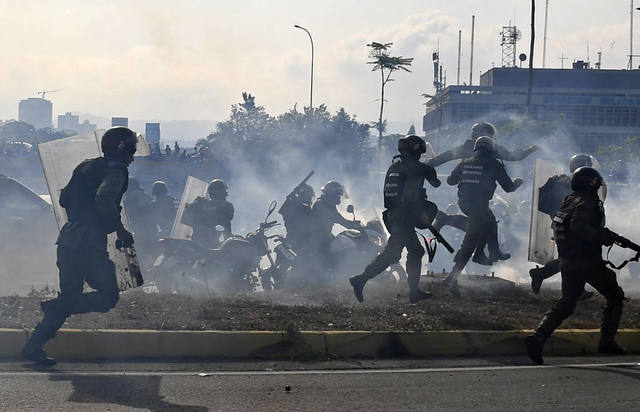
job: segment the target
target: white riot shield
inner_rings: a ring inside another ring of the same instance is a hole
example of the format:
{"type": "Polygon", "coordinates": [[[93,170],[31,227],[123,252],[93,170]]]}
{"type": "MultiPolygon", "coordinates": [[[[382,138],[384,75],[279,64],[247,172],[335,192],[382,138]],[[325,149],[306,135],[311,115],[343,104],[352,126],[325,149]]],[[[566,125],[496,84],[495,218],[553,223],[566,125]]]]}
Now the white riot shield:
{"type": "Polygon", "coordinates": [[[170,236],[172,238],[188,240],[191,238],[193,231],[192,227],[184,224],[182,221],[183,214],[185,210],[186,205],[193,202],[198,197],[205,197],[207,193],[208,184],[205,182],[192,176],[189,176],[186,183],[180,202],[178,209],[172,228],[170,236]]]}
{"type": "MultiPolygon", "coordinates": [[[[39,144],[38,149],[54,212],[59,229],[68,221],[65,209],[58,203],[61,191],[68,183],[76,166],[84,160],[101,156],[100,143],[104,130],[99,130],[39,144]]],[[[108,235],[108,251],[111,259],[115,265],[118,284],[121,291],[142,285],[142,277],[136,253],[134,248],[116,249],[115,243],[117,236],[114,232],[108,235]]],[[[124,226],[129,230],[129,226],[123,206],[122,214],[124,226]]]]}
{"type": "Polygon", "coordinates": [[[529,243],[528,260],[543,265],[552,260],[557,258],[557,249],[555,243],[552,238],[553,234],[551,227],[551,218],[548,214],[543,213],[538,210],[539,198],[539,190],[547,181],[551,176],[562,174],[563,170],[561,168],[541,159],[536,159],[534,175],[530,230],[529,243]]]}

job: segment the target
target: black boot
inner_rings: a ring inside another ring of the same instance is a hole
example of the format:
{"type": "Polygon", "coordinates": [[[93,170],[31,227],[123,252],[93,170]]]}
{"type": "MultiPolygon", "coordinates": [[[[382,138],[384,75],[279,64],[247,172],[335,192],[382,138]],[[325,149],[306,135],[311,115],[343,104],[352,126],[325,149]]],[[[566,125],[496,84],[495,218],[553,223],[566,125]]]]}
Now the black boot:
{"type": "Polygon", "coordinates": [[[626,350],[614,341],[616,336],[622,313],[622,304],[609,306],[608,303],[604,308],[603,313],[601,331],[601,336],[598,349],[600,353],[619,354],[625,354],[626,350]]]}
{"type": "Polygon", "coordinates": [[[489,258],[485,255],[484,251],[476,251],[473,255],[472,257],[472,261],[478,264],[487,266],[491,266],[492,262],[490,258],[489,258]]]}
{"type": "Polygon", "coordinates": [[[599,353],[614,354],[625,354],[628,352],[622,347],[613,339],[608,339],[600,338],[599,345],[598,349],[599,353]]]}
{"type": "Polygon", "coordinates": [[[56,364],[56,360],[48,356],[43,347],[46,342],[55,335],[55,331],[52,331],[50,327],[46,325],[44,321],[37,325],[21,352],[21,356],[23,359],[30,360],[42,366],[52,366],[56,364]]]}
{"type": "Polygon", "coordinates": [[[507,260],[511,258],[511,255],[508,253],[504,253],[498,249],[498,250],[492,253],[490,252],[489,258],[488,258],[492,263],[500,261],[507,260]]]}
{"type": "Polygon", "coordinates": [[[531,287],[534,294],[539,294],[544,278],[541,274],[541,273],[544,269],[539,267],[535,267],[537,268],[534,268],[529,271],[531,279],[531,287]]]}
{"type": "Polygon", "coordinates": [[[363,289],[368,279],[362,273],[361,275],[353,276],[349,278],[349,282],[354,290],[354,294],[357,300],[362,303],[364,299],[363,294],[363,289]]]}
{"type": "Polygon", "coordinates": [[[543,354],[544,340],[535,334],[525,337],[524,341],[527,348],[528,355],[532,361],[538,364],[543,364],[544,360],[542,354],[543,354]]]}
{"type": "Polygon", "coordinates": [[[429,292],[424,291],[420,289],[410,291],[409,297],[410,303],[415,303],[421,300],[431,298],[432,294],[429,292]]]}

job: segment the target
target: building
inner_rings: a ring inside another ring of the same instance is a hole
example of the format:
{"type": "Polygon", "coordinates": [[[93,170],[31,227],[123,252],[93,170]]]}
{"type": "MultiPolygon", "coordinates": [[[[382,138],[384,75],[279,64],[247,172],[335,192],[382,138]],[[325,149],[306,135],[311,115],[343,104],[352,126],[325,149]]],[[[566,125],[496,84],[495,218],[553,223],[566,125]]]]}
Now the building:
{"type": "MultiPolygon", "coordinates": [[[[561,122],[581,151],[594,152],[601,146],[622,143],[627,137],[640,136],[640,70],[594,70],[589,68],[589,64],[579,61],[574,63],[572,69],[534,69],[530,116],[535,120],[561,122]]],[[[528,69],[511,68],[492,68],[481,75],[480,86],[449,86],[428,101],[423,121],[423,129],[427,137],[439,151],[449,147],[447,140],[454,138],[449,131],[460,125],[469,125],[478,120],[494,121],[502,115],[525,114],[528,89],[528,69]]]]}
{"type": "Polygon", "coordinates": [[[145,136],[146,140],[151,148],[159,148],[160,140],[160,123],[145,123],[145,136]]]}
{"type": "Polygon", "coordinates": [[[80,134],[96,130],[96,124],[90,124],[88,120],[84,120],[81,124],[79,121],[79,115],[74,115],[70,112],[67,112],[63,115],[58,115],[58,130],[66,130],[73,131],[80,134]]]}
{"type": "Polygon", "coordinates": [[[27,123],[33,126],[37,129],[46,128],[52,128],[52,105],[51,101],[40,98],[27,98],[29,99],[19,101],[19,121],[27,123]]]}
{"type": "Polygon", "coordinates": [[[111,127],[112,126],[113,127],[117,126],[121,126],[128,127],[128,118],[126,117],[112,117],[111,127]]]}

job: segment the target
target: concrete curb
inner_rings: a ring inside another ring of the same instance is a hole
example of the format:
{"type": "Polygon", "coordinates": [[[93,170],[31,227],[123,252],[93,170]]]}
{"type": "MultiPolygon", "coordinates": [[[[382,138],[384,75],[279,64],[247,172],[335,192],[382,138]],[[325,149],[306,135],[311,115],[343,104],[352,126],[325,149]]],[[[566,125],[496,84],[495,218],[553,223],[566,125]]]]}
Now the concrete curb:
{"type": "MultiPolygon", "coordinates": [[[[166,358],[287,358],[335,357],[344,358],[356,357],[379,358],[402,357],[526,355],[523,338],[532,331],[458,331],[402,332],[332,331],[306,331],[293,333],[272,331],[167,331],[145,330],[86,330],[64,329],[45,347],[52,356],[62,359],[90,360],[95,359],[166,358]]],[[[596,353],[600,330],[558,330],[544,347],[547,355],[572,355],[596,353]]],[[[10,329],[0,329],[0,358],[18,358],[27,337],[26,330],[10,329]]],[[[631,353],[640,353],[640,330],[620,330],[616,340],[631,353]]]]}

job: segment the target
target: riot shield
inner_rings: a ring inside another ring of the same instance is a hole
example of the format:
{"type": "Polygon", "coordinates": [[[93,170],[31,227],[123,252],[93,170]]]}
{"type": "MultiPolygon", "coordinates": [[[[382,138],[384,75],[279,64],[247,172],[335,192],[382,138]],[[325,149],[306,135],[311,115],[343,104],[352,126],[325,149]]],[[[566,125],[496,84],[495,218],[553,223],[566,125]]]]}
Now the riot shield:
{"type": "Polygon", "coordinates": [[[186,183],[180,202],[178,209],[172,228],[170,236],[171,238],[188,240],[191,238],[193,231],[192,227],[182,223],[182,218],[187,204],[191,203],[198,197],[205,197],[207,193],[208,184],[205,182],[192,176],[189,176],[186,183]]]}
{"type": "Polygon", "coordinates": [[[562,174],[562,168],[541,159],[536,159],[533,186],[530,229],[529,243],[528,260],[543,265],[552,260],[557,258],[557,249],[555,243],[552,238],[553,234],[551,227],[551,217],[548,215],[538,210],[539,200],[539,190],[547,181],[551,176],[562,174]]]}
{"type": "MultiPolygon", "coordinates": [[[[59,230],[68,220],[65,209],[59,203],[60,192],[68,183],[76,166],[84,160],[101,156],[100,141],[104,131],[100,130],[38,144],[39,154],[59,230]]],[[[119,289],[122,291],[142,285],[142,276],[136,253],[134,248],[117,249],[115,245],[117,234],[111,233],[108,237],[108,251],[111,259],[115,265],[119,289]]],[[[122,214],[124,227],[130,230],[123,206],[122,214]]]]}

